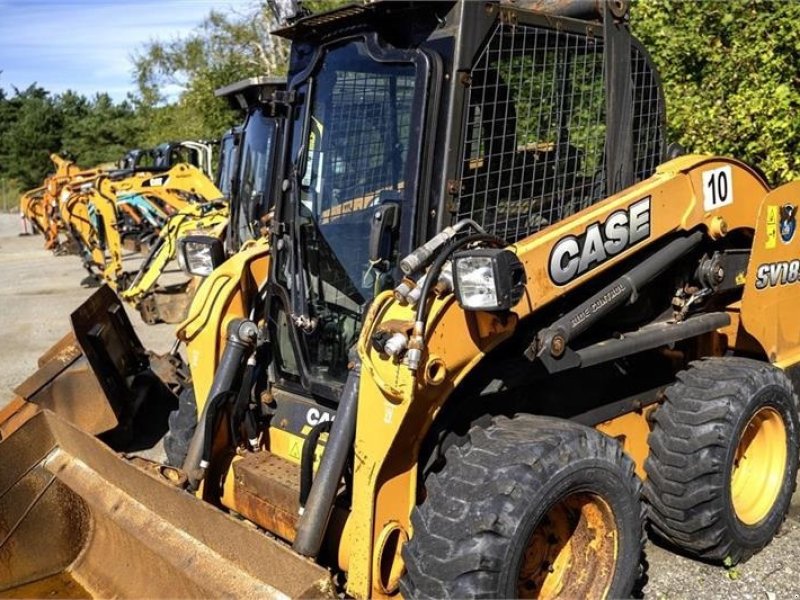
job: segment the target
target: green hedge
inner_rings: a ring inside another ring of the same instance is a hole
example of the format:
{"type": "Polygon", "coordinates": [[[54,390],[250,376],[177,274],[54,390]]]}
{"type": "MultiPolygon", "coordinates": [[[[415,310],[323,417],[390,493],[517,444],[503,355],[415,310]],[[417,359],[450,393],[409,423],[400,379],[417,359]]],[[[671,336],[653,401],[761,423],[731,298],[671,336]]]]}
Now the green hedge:
{"type": "Polygon", "coordinates": [[[671,140],[679,142],[692,151],[721,154],[737,158],[762,169],[773,184],[800,178],[800,74],[800,3],[792,0],[767,1],[749,0],[637,0],[631,8],[632,31],[647,47],[661,73],[667,101],[667,117],[671,140]]]}

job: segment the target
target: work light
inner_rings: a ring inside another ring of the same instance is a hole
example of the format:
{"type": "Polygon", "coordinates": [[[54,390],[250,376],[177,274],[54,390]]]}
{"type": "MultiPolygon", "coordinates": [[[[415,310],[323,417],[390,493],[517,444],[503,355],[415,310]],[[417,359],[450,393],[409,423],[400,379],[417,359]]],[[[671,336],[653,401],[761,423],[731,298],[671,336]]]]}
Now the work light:
{"type": "Polygon", "coordinates": [[[458,302],[465,310],[484,311],[496,311],[509,310],[518,303],[524,292],[524,287],[527,280],[523,265],[512,251],[501,249],[476,249],[456,253],[453,257],[455,293],[458,302]]]}
{"type": "Polygon", "coordinates": [[[224,251],[221,241],[216,237],[201,235],[189,235],[178,240],[178,262],[183,271],[190,275],[200,276],[204,277],[210,275],[212,271],[224,261],[224,251]]]}

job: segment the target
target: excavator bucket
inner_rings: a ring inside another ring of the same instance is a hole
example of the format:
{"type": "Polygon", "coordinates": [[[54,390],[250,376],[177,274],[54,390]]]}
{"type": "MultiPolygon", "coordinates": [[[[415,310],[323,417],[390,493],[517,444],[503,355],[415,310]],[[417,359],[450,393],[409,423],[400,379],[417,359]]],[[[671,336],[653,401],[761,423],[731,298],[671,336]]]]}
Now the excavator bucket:
{"type": "Polygon", "coordinates": [[[180,489],[180,478],[167,478],[163,467],[140,468],[116,454],[104,443],[48,410],[40,410],[0,444],[0,598],[178,597],[331,597],[333,593],[329,572],[255,529],[180,489]]]}

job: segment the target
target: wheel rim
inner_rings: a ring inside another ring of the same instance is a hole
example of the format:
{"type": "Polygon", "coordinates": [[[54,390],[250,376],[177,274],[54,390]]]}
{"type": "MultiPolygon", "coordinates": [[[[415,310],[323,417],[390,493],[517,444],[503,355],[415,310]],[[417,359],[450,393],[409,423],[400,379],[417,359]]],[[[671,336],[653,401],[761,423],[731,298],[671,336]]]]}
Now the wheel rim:
{"type": "Polygon", "coordinates": [[[614,517],[610,507],[602,498],[592,493],[580,492],[568,495],[553,505],[539,522],[530,537],[522,562],[517,584],[517,595],[521,598],[534,598],[577,597],[600,598],[607,596],[614,574],[618,550],[618,533],[614,517]]]}
{"type": "Polygon", "coordinates": [[[761,521],[770,513],[783,485],[787,460],[787,435],[784,422],[781,416],[773,407],[763,407],[754,414],[743,431],[736,450],[731,478],[731,494],[733,506],[738,519],[746,525],[753,525],[761,521]]]}

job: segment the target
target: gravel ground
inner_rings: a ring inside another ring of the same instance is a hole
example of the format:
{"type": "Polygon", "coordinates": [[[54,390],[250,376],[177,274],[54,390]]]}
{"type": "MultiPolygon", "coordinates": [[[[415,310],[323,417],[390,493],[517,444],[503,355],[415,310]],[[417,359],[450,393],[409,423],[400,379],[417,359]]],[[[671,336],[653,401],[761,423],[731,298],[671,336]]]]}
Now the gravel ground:
{"type": "MultiPolygon", "coordinates": [[[[0,408],[12,397],[11,389],[34,371],[38,356],[67,332],[69,313],[89,296],[93,290],[81,287],[79,283],[85,274],[77,256],[56,257],[44,250],[41,236],[19,237],[19,218],[15,215],[0,215],[0,330],[3,342],[0,350],[0,408]]],[[[645,589],[646,599],[675,599],[708,600],[722,598],[761,599],[800,599],[800,496],[795,495],[789,517],[778,536],[769,547],[746,563],[731,570],[704,564],[678,555],[653,543],[648,543],[649,580],[645,589]]],[[[132,310],[128,312],[145,347],[164,353],[172,344],[174,325],[146,326],[132,310]]]]}

